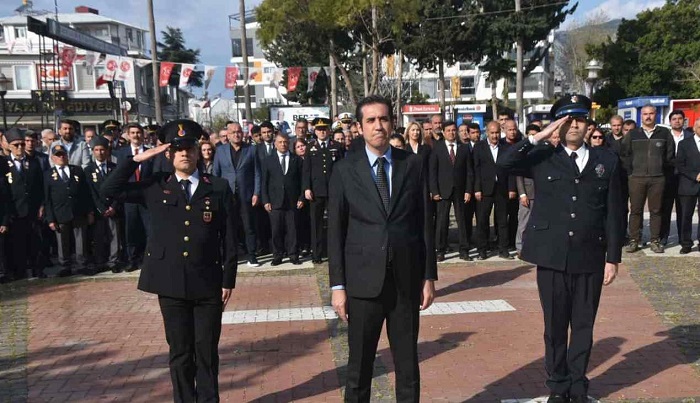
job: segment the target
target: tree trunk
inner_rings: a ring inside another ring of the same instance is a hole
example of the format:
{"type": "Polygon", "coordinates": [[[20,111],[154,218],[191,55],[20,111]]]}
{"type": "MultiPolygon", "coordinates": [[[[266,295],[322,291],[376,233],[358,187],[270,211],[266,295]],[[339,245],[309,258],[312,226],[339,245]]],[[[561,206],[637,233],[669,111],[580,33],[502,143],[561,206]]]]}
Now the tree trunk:
{"type": "Polygon", "coordinates": [[[241,39],[242,59],[243,67],[242,69],[245,81],[244,92],[246,120],[251,122],[253,119],[250,98],[250,86],[249,77],[250,77],[248,61],[247,37],[245,15],[245,0],[239,0],[239,11],[241,22],[241,39]]]}
{"type": "Polygon", "coordinates": [[[402,123],[402,79],[403,59],[403,55],[402,51],[399,51],[398,55],[397,88],[396,111],[396,118],[397,126],[403,126],[402,123]]]}
{"type": "Polygon", "coordinates": [[[372,95],[378,91],[379,75],[379,49],[378,26],[378,13],[377,8],[374,4],[372,7],[372,75],[372,81],[369,93],[372,95]]]}
{"type": "MultiPolygon", "coordinates": [[[[523,44],[522,37],[517,37],[516,50],[516,109],[517,119],[516,121],[518,128],[524,131],[523,122],[524,122],[523,111],[523,44]]],[[[515,0],[515,7],[516,13],[520,13],[521,9],[521,5],[520,0],[515,0]]]]}
{"type": "Polygon", "coordinates": [[[149,25],[150,35],[152,68],[155,111],[155,119],[157,124],[163,124],[162,109],[159,81],[159,66],[157,62],[157,44],[155,23],[153,7],[153,0],[149,0],[148,3],[149,25]]]}
{"type": "Polygon", "coordinates": [[[498,108],[497,85],[497,79],[493,78],[489,81],[491,81],[491,93],[492,115],[492,119],[493,121],[497,120],[498,116],[498,108]]]}
{"type": "Polygon", "coordinates": [[[335,63],[332,53],[334,48],[333,40],[330,40],[330,44],[331,54],[329,54],[330,76],[331,98],[331,116],[335,116],[338,114],[337,105],[337,81],[335,63]]]}
{"type": "Polygon", "coordinates": [[[365,96],[369,95],[369,83],[368,70],[367,61],[366,46],[363,38],[361,37],[362,64],[363,85],[364,95],[365,96]]]}
{"type": "Polygon", "coordinates": [[[331,57],[338,68],[345,83],[346,87],[348,91],[348,95],[353,106],[357,103],[357,99],[354,92],[354,88],[350,79],[348,72],[342,64],[338,62],[338,56],[331,52],[331,57]]]}
{"type": "Polygon", "coordinates": [[[441,114],[444,116],[446,111],[445,88],[444,64],[441,58],[438,62],[438,89],[439,93],[438,94],[438,98],[441,110],[441,114]]]}

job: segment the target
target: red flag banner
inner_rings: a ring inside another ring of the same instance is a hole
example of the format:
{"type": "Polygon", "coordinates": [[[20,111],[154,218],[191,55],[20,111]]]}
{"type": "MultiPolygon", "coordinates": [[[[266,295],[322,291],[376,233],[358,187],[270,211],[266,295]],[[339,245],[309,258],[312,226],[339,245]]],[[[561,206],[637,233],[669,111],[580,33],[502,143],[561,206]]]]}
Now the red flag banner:
{"type": "Polygon", "coordinates": [[[300,67],[290,67],[287,72],[288,74],[288,82],[287,89],[290,93],[291,92],[295,91],[301,74],[302,68],[300,67]]]}
{"type": "Polygon", "coordinates": [[[175,63],[169,62],[161,62],[160,65],[160,74],[159,83],[160,87],[164,87],[168,86],[168,83],[175,63]]]}
{"type": "Polygon", "coordinates": [[[236,86],[239,73],[239,68],[236,66],[227,66],[225,72],[225,89],[234,89],[236,86]]]}

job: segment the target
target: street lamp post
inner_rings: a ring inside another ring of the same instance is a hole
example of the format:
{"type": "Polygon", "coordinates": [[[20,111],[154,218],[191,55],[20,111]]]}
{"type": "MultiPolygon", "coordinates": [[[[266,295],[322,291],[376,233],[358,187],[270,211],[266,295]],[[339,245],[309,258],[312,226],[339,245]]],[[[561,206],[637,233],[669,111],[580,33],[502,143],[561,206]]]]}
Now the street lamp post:
{"type": "Polygon", "coordinates": [[[7,133],[7,116],[5,98],[6,93],[7,95],[9,81],[6,76],[2,73],[0,73],[0,97],[2,105],[3,127],[3,133],[7,133]]]}
{"type": "Polygon", "coordinates": [[[596,85],[599,80],[599,74],[603,67],[601,63],[594,58],[587,63],[586,68],[588,75],[586,80],[587,86],[588,91],[587,96],[592,99],[595,92],[596,85]]]}

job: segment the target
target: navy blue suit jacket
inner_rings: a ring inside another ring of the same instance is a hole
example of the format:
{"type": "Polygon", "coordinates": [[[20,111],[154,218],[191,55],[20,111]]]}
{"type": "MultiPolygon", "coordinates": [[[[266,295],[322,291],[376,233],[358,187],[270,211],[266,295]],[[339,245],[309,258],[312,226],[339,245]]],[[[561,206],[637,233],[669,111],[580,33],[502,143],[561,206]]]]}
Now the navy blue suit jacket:
{"type": "Polygon", "coordinates": [[[242,144],[239,160],[237,166],[234,166],[231,153],[232,145],[228,144],[222,144],[217,147],[214,159],[213,175],[226,179],[233,193],[245,200],[250,200],[254,194],[260,196],[260,185],[261,181],[260,168],[260,162],[256,156],[256,147],[245,144],[242,144]]]}

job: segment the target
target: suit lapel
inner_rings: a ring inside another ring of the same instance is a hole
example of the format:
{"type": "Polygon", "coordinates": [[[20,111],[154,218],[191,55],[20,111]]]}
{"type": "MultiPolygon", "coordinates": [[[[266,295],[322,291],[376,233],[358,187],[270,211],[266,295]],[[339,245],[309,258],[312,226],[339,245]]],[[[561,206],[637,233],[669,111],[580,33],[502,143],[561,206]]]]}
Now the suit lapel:
{"type": "Polygon", "coordinates": [[[595,150],[592,148],[588,148],[589,157],[586,165],[581,173],[581,176],[585,175],[595,168],[598,162],[599,157],[599,153],[595,150]]]}
{"type": "Polygon", "coordinates": [[[200,174],[200,179],[196,189],[194,193],[190,199],[190,204],[194,204],[198,200],[205,197],[210,194],[213,190],[213,186],[208,178],[206,179],[200,174]]]}
{"type": "Polygon", "coordinates": [[[366,193],[373,202],[372,204],[382,212],[386,216],[382,201],[379,195],[372,173],[372,169],[369,164],[369,160],[364,152],[357,152],[355,164],[356,168],[355,173],[362,187],[365,189],[366,193]]]}

